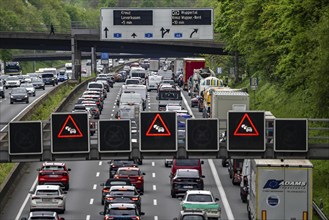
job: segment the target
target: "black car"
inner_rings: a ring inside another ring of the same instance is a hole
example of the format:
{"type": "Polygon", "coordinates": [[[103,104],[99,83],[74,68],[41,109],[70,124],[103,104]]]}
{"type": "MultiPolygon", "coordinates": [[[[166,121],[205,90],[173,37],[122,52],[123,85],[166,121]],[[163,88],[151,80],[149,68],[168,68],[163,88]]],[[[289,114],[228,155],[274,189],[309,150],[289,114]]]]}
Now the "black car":
{"type": "Polygon", "coordinates": [[[13,104],[15,102],[22,102],[29,103],[29,98],[28,93],[26,89],[27,88],[16,87],[18,88],[13,88],[11,92],[9,93],[10,95],[10,104],[13,104]]]}
{"type": "Polygon", "coordinates": [[[135,204],[140,212],[141,210],[141,195],[143,194],[138,193],[137,188],[136,190],[135,186],[130,186],[124,185],[126,186],[112,186],[110,189],[110,190],[109,194],[106,195],[104,199],[104,213],[106,210],[106,206],[107,208],[109,204],[118,203],[128,203],[135,204]]]}
{"type": "Polygon", "coordinates": [[[45,90],[45,84],[42,79],[35,77],[33,77],[31,81],[31,82],[33,85],[35,89],[41,89],[45,90]]]}
{"type": "Polygon", "coordinates": [[[130,180],[128,179],[118,179],[110,178],[104,183],[103,183],[99,185],[103,187],[102,190],[102,195],[101,202],[103,206],[104,204],[104,200],[105,196],[109,193],[110,188],[113,186],[117,186],[132,185],[130,180]]]}
{"type": "Polygon", "coordinates": [[[141,216],[145,215],[145,213],[139,211],[136,205],[135,204],[123,203],[115,203],[113,204],[109,204],[105,212],[100,212],[100,215],[104,215],[104,219],[123,220],[132,220],[141,219],[141,216]]]}
{"type": "Polygon", "coordinates": [[[42,73],[41,76],[42,79],[46,86],[47,85],[52,85],[54,86],[58,84],[58,81],[56,76],[54,75],[56,74],[50,73],[42,73]]]}
{"type": "Polygon", "coordinates": [[[109,178],[113,178],[116,173],[118,169],[118,168],[123,167],[137,167],[137,165],[135,161],[133,160],[113,160],[109,162],[110,166],[109,171],[109,178]]]}
{"type": "Polygon", "coordinates": [[[202,190],[204,189],[204,185],[203,180],[204,176],[200,176],[199,171],[196,169],[177,169],[175,176],[171,179],[171,194],[172,198],[174,198],[178,195],[176,194],[180,194],[184,195],[186,191],[191,190],[202,190]]]}

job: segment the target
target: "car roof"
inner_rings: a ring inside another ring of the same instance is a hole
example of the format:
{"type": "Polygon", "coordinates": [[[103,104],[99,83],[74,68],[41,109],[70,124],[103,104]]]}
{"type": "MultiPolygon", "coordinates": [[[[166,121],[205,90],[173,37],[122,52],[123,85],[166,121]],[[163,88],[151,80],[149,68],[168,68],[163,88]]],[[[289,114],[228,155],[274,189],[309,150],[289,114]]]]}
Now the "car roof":
{"type": "Polygon", "coordinates": [[[36,190],[59,190],[60,188],[60,186],[58,185],[37,185],[36,190]]]}
{"type": "Polygon", "coordinates": [[[206,190],[188,190],[186,193],[187,195],[194,194],[208,195],[212,195],[212,193],[210,191],[206,190]]]}

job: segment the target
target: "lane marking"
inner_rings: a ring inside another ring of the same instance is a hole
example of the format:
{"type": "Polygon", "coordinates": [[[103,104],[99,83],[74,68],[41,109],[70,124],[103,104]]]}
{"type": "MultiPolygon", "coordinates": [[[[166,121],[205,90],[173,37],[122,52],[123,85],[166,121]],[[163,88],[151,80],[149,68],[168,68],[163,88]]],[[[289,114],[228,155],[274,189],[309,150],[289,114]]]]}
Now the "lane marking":
{"type": "Polygon", "coordinates": [[[111,114],[111,116],[112,118],[114,114],[111,114]]]}
{"type": "Polygon", "coordinates": [[[90,220],[91,215],[90,217],[90,215],[86,215],[86,220],[90,220]]]}
{"type": "Polygon", "coordinates": [[[112,112],[116,111],[114,110],[113,108],[112,112]]]}
{"type": "Polygon", "coordinates": [[[156,174],[155,176],[155,173],[152,173],[152,177],[155,178],[156,174]]]}
{"type": "MultiPolygon", "coordinates": [[[[18,212],[16,217],[15,220],[20,220],[21,215],[24,209],[27,204],[27,201],[28,203],[30,197],[30,193],[28,193],[21,207],[18,212]]],[[[33,191],[36,186],[38,181],[38,177],[37,177],[31,187],[29,191],[33,191]]]]}
{"type": "Polygon", "coordinates": [[[132,143],[137,143],[137,139],[132,139],[132,143]]]}
{"type": "Polygon", "coordinates": [[[115,107],[116,106],[113,106],[113,110],[115,107]]]}
{"type": "Polygon", "coordinates": [[[100,176],[100,172],[97,172],[96,175],[96,177],[99,177],[100,176]]]}
{"type": "Polygon", "coordinates": [[[152,164],[153,168],[155,166],[155,162],[153,160],[152,164]]]}
{"type": "Polygon", "coordinates": [[[93,186],[93,190],[96,190],[97,188],[97,184],[94,184],[93,186]]]}
{"type": "Polygon", "coordinates": [[[92,205],[94,201],[93,197],[92,199],[91,197],[90,202],[89,204],[92,205]]]}
{"type": "Polygon", "coordinates": [[[158,220],[158,216],[154,216],[154,220],[158,220]]]}
{"type": "MultiPolygon", "coordinates": [[[[227,216],[227,218],[231,220],[231,219],[234,220],[234,216],[233,214],[227,198],[226,195],[225,191],[222,185],[219,177],[215,166],[213,160],[214,159],[208,159],[208,162],[210,166],[214,179],[216,183],[217,189],[221,198],[222,202],[224,206],[225,212],[227,216]]],[[[189,105],[188,104],[186,99],[182,92],[181,91],[181,96],[186,107],[192,118],[196,118],[195,117],[189,105]]]]}
{"type": "Polygon", "coordinates": [[[153,190],[156,191],[156,185],[153,185],[153,190]]]}
{"type": "Polygon", "coordinates": [[[99,164],[99,166],[102,166],[102,161],[100,161],[99,164]]]}
{"type": "MultiPolygon", "coordinates": [[[[22,110],[21,110],[19,114],[14,117],[10,122],[14,121],[14,120],[20,116],[26,109],[30,108],[31,105],[36,102],[48,93],[49,91],[43,94],[32,102],[22,110]]],[[[8,126],[8,124],[6,125],[0,130],[1,132],[7,128],[8,126]]]]}
{"type": "Polygon", "coordinates": [[[151,109],[150,105],[148,108],[151,109]]]}
{"type": "Polygon", "coordinates": [[[157,204],[157,200],[155,198],[153,201],[153,205],[156,206],[157,204]]]}
{"type": "Polygon", "coordinates": [[[221,199],[222,203],[223,203],[226,214],[228,219],[232,219],[232,220],[236,219],[234,217],[231,209],[223,187],[217,172],[216,168],[212,159],[208,159],[208,162],[210,166],[213,176],[217,186],[217,188],[219,192],[221,199]]]}

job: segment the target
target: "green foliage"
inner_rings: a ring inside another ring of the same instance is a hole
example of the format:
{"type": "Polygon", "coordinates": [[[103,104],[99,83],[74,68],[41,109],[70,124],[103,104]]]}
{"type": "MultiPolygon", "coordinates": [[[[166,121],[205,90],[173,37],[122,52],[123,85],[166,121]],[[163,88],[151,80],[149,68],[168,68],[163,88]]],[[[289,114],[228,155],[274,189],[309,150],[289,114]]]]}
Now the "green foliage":
{"type": "Polygon", "coordinates": [[[16,164],[12,163],[0,163],[0,186],[7,177],[11,170],[14,166],[16,164]]]}

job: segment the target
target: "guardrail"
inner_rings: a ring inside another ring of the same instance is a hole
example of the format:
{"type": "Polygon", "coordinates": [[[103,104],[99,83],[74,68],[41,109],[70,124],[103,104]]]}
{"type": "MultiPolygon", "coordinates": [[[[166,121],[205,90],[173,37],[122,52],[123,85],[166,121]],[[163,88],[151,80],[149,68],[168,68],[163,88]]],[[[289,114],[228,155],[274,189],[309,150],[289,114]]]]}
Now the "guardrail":
{"type": "Polygon", "coordinates": [[[313,201],[312,205],[314,212],[315,210],[315,214],[322,220],[328,220],[328,219],[325,215],[322,210],[323,209],[319,207],[313,199],[313,201]]]}

